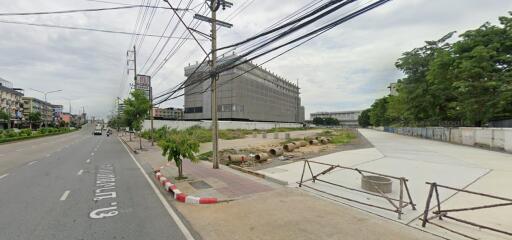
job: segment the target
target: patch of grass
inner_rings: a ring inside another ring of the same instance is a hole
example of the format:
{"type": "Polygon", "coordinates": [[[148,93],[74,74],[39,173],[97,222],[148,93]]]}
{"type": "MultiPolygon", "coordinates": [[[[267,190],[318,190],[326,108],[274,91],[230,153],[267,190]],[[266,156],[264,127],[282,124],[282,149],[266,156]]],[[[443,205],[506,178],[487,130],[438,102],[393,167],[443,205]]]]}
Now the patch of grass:
{"type": "Polygon", "coordinates": [[[349,143],[351,140],[356,138],[356,136],[354,133],[346,131],[340,131],[342,132],[337,132],[331,136],[331,143],[334,144],[338,145],[345,144],[349,143]]]}

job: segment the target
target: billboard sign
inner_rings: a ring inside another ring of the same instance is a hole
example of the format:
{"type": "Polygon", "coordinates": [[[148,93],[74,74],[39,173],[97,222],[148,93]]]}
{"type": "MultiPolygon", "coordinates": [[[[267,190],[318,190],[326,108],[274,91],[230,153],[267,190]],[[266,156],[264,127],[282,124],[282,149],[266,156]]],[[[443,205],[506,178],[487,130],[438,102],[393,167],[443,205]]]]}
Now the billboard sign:
{"type": "Polygon", "coordinates": [[[150,87],[150,85],[151,77],[146,75],[137,75],[137,77],[135,81],[135,87],[133,88],[138,89],[148,91],[150,87]]]}

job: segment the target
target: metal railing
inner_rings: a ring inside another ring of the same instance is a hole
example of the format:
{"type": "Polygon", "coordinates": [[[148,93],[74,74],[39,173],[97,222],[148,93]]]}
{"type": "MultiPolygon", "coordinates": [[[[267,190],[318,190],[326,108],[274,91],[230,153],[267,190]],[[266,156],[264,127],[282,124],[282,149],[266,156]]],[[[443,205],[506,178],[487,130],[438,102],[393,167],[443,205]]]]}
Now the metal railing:
{"type": "Polygon", "coordinates": [[[493,208],[508,206],[512,206],[512,199],[492,195],[488,194],[471,191],[437,184],[438,183],[431,183],[427,182],[426,184],[430,185],[430,188],[425,207],[423,218],[419,218],[422,222],[422,227],[426,227],[427,223],[428,223],[448,231],[473,240],[478,240],[478,238],[473,237],[466,234],[446,227],[436,223],[430,221],[437,218],[441,220],[444,218],[452,220],[458,222],[476,227],[480,229],[484,229],[503,234],[510,236],[512,236],[512,232],[509,232],[492,227],[483,225],[449,215],[448,214],[459,212],[493,208]],[[485,205],[471,207],[450,209],[442,209],[439,194],[438,188],[442,188],[451,190],[485,197],[499,200],[506,201],[505,203],[500,203],[485,205]],[[437,205],[436,209],[432,212],[434,215],[429,217],[430,205],[435,192],[435,198],[437,205]]]}
{"type": "Polygon", "coordinates": [[[416,204],[414,204],[407,184],[408,180],[403,177],[398,177],[360,169],[331,164],[308,160],[304,160],[304,164],[300,182],[297,182],[301,188],[303,186],[323,193],[332,196],[345,200],[368,206],[397,213],[399,218],[400,220],[403,213],[403,209],[410,205],[413,210],[416,210],[416,204]],[[354,171],[358,173],[363,177],[367,174],[375,175],[400,181],[399,182],[400,187],[399,192],[399,198],[394,198],[387,195],[380,190],[377,186],[370,182],[370,183],[375,189],[377,193],[362,190],[327,181],[319,178],[319,177],[328,173],[336,169],[342,169],[354,171]],[[317,181],[339,187],[348,190],[362,193],[385,199],[392,206],[382,206],[368,203],[324,191],[304,184],[310,181],[315,182],[317,181]],[[314,174],[310,163],[318,164],[328,166],[328,168],[316,174],[314,174]],[[304,175],[306,170],[306,166],[308,166],[311,178],[304,180],[304,175]],[[404,196],[404,189],[407,196],[408,201],[405,201],[404,196]]]}

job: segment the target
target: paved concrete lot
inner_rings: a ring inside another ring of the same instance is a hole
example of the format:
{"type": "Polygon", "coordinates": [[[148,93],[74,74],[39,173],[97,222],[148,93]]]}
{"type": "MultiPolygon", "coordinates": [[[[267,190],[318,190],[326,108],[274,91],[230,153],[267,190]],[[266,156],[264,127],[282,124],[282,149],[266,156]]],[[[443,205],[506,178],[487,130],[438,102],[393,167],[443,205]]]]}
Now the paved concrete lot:
{"type": "MultiPolygon", "coordinates": [[[[370,130],[360,131],[376,148],[341,152],[310,160],[355,167],[366,170],[407,178],[413,201],[417,204],[418,210],[413,212],[410,208],[404,210],[405,214],[400,222],[414,226],[419,227],[418,217],[422,214],[428,193],[428,186],[424,183],[427,181],[455,187],[508,197],[512,196],[512,188],[506,186],[512,182],[512,155],[468,147],[391,134],[370,130]]],[[[512,229],[512,222],[507,216],[512,216],[512,206],[500,208],[458,213],[454,214],[470,221],[503,229],[512,229]]],[[[496,203],[490,199],[459,193],[454,196],[455,191],[439,190],[443,208],[453,208],[468,207],[496,203]]],[[[314,183],[310,182],[306,184],[327,192],[340,195],[360,201],[382,206],[392,206],[385,200],[360,193],[354,192],[320,182],[314,183]]],[[[303,163],[295,163],[259,171],[268,176],[285,181],[296,187],[295,182],[300,180],[303,163]]],[[[336,170],[320,178],[355,188],[360,188],[360,176],[356,171],[336,170]]],[[[340,199],[326,194],[303,188],[315,194],[359,208],[387,218],[397,220],[397,214],[340,199]]],[[[440,224],[445,224],[486,239],[507,239],[505,235],[493,234],[445,220],[440,224]]],[[[461,237],[431,225],[425,230],[456,239],[461,237]]],[[[312,164],[313,172],[317,173],[328,167],[312,164]]],[[[398,182],[394,182],[392,197],[398,197],[398,182]]],[[[306,172],[305,176],[309,178],[310,174],[306,172]]]]}
{"type": "Polygon", "coordinates": [[[141,171],[119,140],[114,136],[91,136],[92,128],[63,136],[63,139],[53,138],[22,142],[1,146],[1,153],[7,156],[0,159],[2,175],[0,179],[0,239],[137,239],[186,239],[177,223],[170,216],[141,171]],[[10,151],[22,147],[28,151],[10,151]],[[44,142],[44,147],[36,146],[44,142]]]}

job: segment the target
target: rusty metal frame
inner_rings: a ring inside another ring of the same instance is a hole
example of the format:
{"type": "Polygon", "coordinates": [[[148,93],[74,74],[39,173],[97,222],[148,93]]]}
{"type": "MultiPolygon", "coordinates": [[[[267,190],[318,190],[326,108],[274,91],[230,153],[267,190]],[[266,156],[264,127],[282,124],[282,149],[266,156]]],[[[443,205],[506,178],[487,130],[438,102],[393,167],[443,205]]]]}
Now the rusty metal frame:
{"type": "Polygon", "coordinates": [[[349,201],[372,207],[397,213],[398,215],[398,219],[401,219],[404,207],[411,206],[412,210],[416,210],[416,205],[413,201],[407,184],[408,180],[404,177],[398,177],[366,170],[331,164],[308,160],[304,160],[304,163],[301,178],[298,183],[300,188],[303,186],[328,195],[349,201]],[[363,177],[367,174],[370,174],[385,177],[397,180],[400,182],[399,197],[398,199],[390,197],[385,194],[375,185],[371,184],[377,191],[377,193],[370,192],[327,181],[319,178],[319,177],[328,173],[336,169],[340,169],[356,171],[363,177]],[[315,182],[317,181],[325,183],[345,189],[362,193],[386,199],[392,207],[381,206],[363,202],[331,193],[303,184],[310,181],[315,182]],[[311,163],[327,166],[329,167],[314,175],[310,162],[311,163]],[[306,166],[307,166],[311,175],[311,178],[304,180],[304,175],[306,171],[306,166]],[[408,201],[404,201],[404,190],[407,195],[408,201]]]}
{"type": "Polygon", "coordinates": [[[427,185],[430,185],[429,192],[423,216],[424,217],[419,219],[422,221],[422,227],[426,227],[427,223],[431,224],[451,232],[470,239],[476,240],[479,239],[468,235],[440,225],[430,221],[436,218],[440,220],[444,218],[450,219],[455,221],[476,227],[482,229],[484,229],[503,234],[510,236],[512,236],[512,232],[509,232],[495,228],[483,225],[465,220],[457,217],[449,216],[448,213],[467,211],[499,207],[508,206],[512,206],[512,199],[468,190],[442,185],[435,183],[426,182],[427,185]],[[460,208],[450,209],[442,209],[441,206],[441,201],[440,201],[438,188],[442,188],[465,193],[486,197],[499,200],[506,201],[505,203],[501,203],[477,206],[473,207],[460,208]],[[434,192],[437,204],[436,209],[432,212],[434,215],[429,217],[430,207],[434,192]]]}

